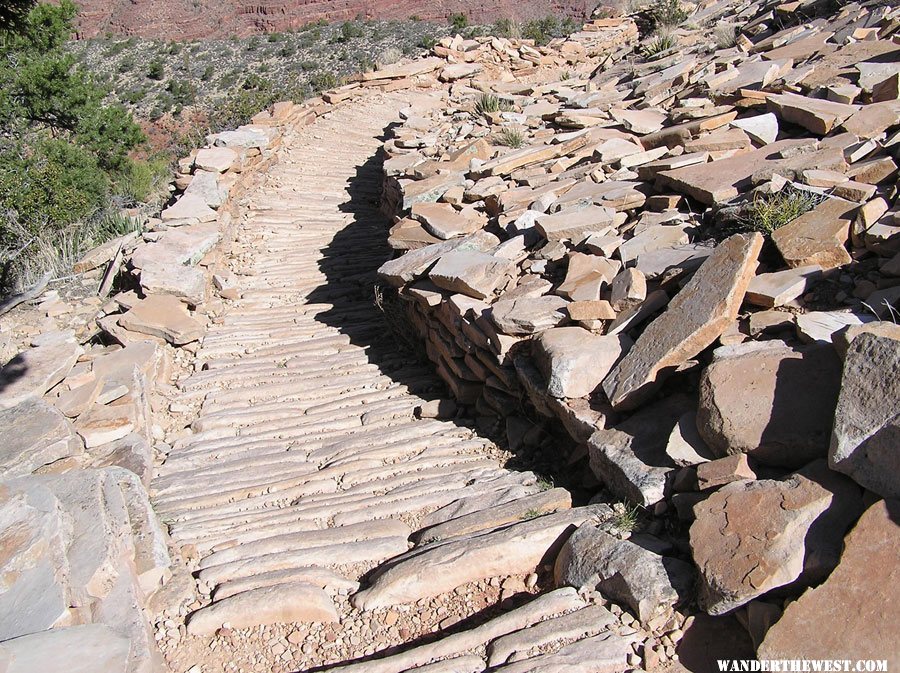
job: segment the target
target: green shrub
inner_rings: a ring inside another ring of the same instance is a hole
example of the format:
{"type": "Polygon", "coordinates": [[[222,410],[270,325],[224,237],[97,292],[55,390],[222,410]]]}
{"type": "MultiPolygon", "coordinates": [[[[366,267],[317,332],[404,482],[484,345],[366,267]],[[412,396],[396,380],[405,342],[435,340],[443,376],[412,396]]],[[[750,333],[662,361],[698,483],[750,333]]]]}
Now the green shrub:
{"type": "Polygon", "coordinates": [[[469,24],[468,18],[466,14],[462,13],[453,13],[448,18],[449,23],[454,30],[460,31],[466,28],[469,24]]]}
{"type": "Polygon", "coordinates": [[[743,232],[758,232],[769,235],[779,228],[787,224],[801,215],[811,210],[827,198],[818,194],[790,187],[785,188],[773,194],[755,196],[738,217],[734,231],[743,232]]]}
{"type": "Polygon", "coordinates": [[[365,32],[362,26],[358,23],[354,21],[346,21],[341,26],[340,30],[342,41],[348,41],[355,38],[360,38],[364,36],[365,32]]]}
{"type": "Polygon", "coordinates": [[[514,108],[508,100],[499,98],[495,95],[485,93],[480,95],[475,105],[475,110],[477,114],[482,115],[505,111],[510,111],[514,108]]]}
{"type": "Polygon", "coordinates": [[[149,79],[160,81],[164,78],[165,72],[163,61],[159,57],[150,62],[147,68],[146,75],[149,79]]]}
{"type": "Polygon", "coordinates": [[[676,26],[686,21],[689,15],[687,11],[682,7],[679,0],[655,0],[648,9],[648,15],[652,22],[656,26],[676,26]]]}
{"type": "Polygon", "coordinates": [[[523,147],[526,142],[525,136],[518,130],[510,128],[504,128],[495,136],[495,141],[497,144],[507,146],[515,149],[523,147]]]}

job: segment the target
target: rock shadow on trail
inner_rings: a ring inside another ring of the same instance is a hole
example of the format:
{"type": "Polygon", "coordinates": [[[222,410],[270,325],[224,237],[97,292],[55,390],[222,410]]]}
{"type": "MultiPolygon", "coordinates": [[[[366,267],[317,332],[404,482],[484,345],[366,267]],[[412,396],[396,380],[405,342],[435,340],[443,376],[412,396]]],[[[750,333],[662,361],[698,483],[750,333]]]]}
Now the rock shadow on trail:
{"type": "MultiPolygon", "coordinates": [[[[447,398],[449,394],[424,355],[424,348],[420,354],[396,330],[407,326],[412,337],[412,327],[391,312],[399,309],[399,299],[380,309],[376,302],[377,270],[383,263],[393,257],[393,251],[388,244],[388,233],[392,222],[380,211],[384,155],[380,149],[355,169],[355,173],[347,182],[348,199],[339,205],[339,210],[352,216],[351,221],[334,235],[330,242],[322,248],[323,257],[318,263],[328,282],[310,293],[307,300],[311,303],[329,304],[333,307],[316,315],[316,319],[348,336],[352,344],[363,349],[369,360],[385,375],[425,400],[447,398]]],[[[391,123],[379,138],[383,141],[395,124],[391,123]]]]}

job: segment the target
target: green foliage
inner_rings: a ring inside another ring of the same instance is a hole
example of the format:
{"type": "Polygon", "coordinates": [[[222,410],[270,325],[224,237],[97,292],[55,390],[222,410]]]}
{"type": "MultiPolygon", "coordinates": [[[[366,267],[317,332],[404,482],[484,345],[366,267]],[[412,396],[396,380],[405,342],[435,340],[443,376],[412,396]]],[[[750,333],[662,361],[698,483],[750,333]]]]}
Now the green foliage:
{"type": "Polygon", "coordinates": [[[335,73],[322,71],[312,75],[309,79],[309,86],[315,91],[319,92],[328,90],[339,86],[339,81],[335,73]]]}
{"type": "Polygon", "coordinates": [[[677,40],[674,35],[668,32],[659,32],[648,39],[641,48],[641,51],[646,57],[651,59],[677,46],[677,40]]]}
{"type": "Polygon", "coordinates": [[[466,14],[462,13],[455,13],[448,16],[448,21],[454,30],[460,31],[466,28],[469,24],[468,18],[466,14]]]}
{"type": "Polygon", "coordinates": [[[358,23],[354,21],[346,21],[341,26],[341,39],[345,42],[355,38],[360,38],[364,36],[365,32],[362,26],[358,23]]]}
{"type": "Polygon", "coordinates": [[[681,5],[680,0],[655,0],[648,9],[648,14],[654,26],[676,26],[681,24],[688,18],[689,14],[681,5]]]}
{"type": "Polygon", "coordinates": [[[171,178],[172,168],[169,158],[163,155],[156,155],[144,161],[139,161],[130,162],[128,166],[115,177],[111,188],[120,206],[125,207],[132,207],[142,203],[159,203],[168,195],[167,186],[171,178]]]}
{"type": "MultiPolygon", "coordinates": [[[[40,137],[28,145],[0,153],[0,211],[12,214],[26,232],[35,234],[43,227],[63,227],[90,216],[102,206],[108,191],[108,180],[95,158],[87,150],[59,139],[40,137]]],[[[15,245],[16,241],[5,240],[9,230],[0,230],[0,241],[5,245],[15,245]]]]}
{"type": "Polygon", "coordinates": [[[159,81],[163,79],[165,73],[163,61],[158,57],[150,62],[147,68],[146,75],[150,79],[159,81]]]}
{"type": "Polygon", "coordinates": [[[743,232],[758,232],[769,235],[779,228],[787,224],[801,215],[811,210],[827,197],[794,188],[788,187],[773,194],[756,196],[739,217],[734,231],[743,232]]]}
{"type": "Polygon", "coordinates": [[[511,111],[513,107],[509,100],[498,98],[496,95],[484,93],[476,100],[475,109],[476,113],[480,115],[505,111],[511,111]]]}
{"type": "Polygon", "coordinates": [[[511,148],[520,148],[525,145],[526,140],[524,135],[518,130],[510,128],[504,128],[497,134],[495,139],[498,144],[510,147],[511,148]]]}
{"type": "Polygon", "coordinates": [[[136,169],[128,154],[146,139],[124,107],[104,103],[106,93],[87,72],[77,67],[74,56],[63,47],[71,35],[76,8],[71,0],[62,0],[58,5],[38,4],[12,22],[0,23],[0,260],[3,264],[2,290],[7,290],[22,280],[9,275],[9,262],[19,263],[34,253],[10,254],[30,241],[40,240],[42,245],[51,244],[66,232],[64,240],[86,242],[94,237],[75,232],[105,208],[113,183],[136,169]]]}

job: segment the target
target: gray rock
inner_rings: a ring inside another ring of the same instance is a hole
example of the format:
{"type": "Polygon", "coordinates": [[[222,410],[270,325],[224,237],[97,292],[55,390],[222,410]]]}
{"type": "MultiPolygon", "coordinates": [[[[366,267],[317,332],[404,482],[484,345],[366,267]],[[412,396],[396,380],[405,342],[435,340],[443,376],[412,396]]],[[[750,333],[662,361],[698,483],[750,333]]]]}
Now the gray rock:
{"type": "Polygon", "coordinates": [[[185,195],[194,195],[200,197],[211,209],[217,209],[224,203],[228,196],[228,189],[219,183],[218,173],[207,170],[198,170],[194,175],[189,186],[185,191],[185,195]]]}
{"type": "Polygon", "coordinates": [[[523,335],[532,334],[555,327],[565,321],[567,317],[565,309],[569,302],[564,298],[552,295],[538,297],[523,297],[515,299],[501,299],[493,305],[489,314],[491,320],[499,330],[508,335],[523,335]]]}
{"type": "Polygon", "coordinates": [[[543,331],[535,340],[534,357],[536,364],[546,378],[548,395],[558,398],[575,398],[590,395],[600,384],[605,376],[632,344],[631,339],[623,334],[612,336],[598,336],[580,327],[560,327],[543,331]]]}
{"type": "Polygon", "coordinates": [[[900,339],[863,332],[850,343],[844,365],[841,389],[839,394],[829,452],[829,463],[832,468],[848,475],[858,483],[882,496],[893,498],[900,497],[900,411],[897,404],[900,399],[900,339]]]}
{"type": "Polygon", "coordinates": [[[24,401],[39,399],[50,389],[66,377],[80,356],[84,353],[84,349],[77,343],[65,341],[57,343],[24,350],[7,362],[0,370],[0,409],[8,409],[17,405],[24,401]]]}
{"type": "Polygon", "coordinates": [[[666,547],[661,541],[648,535],[634,534],[627,540],[622,540],[590,524],[584,524],[567,540],[556,560],[554,572],[557,586],[567,585],[580,589],[584,587],[597,588],[605,597],[628,605],[643,624],[666,612],[688,598],[693,579],[691,565],[678,559],[665,557],[659,552],[666,547]]]}
{"type": "Polygon", "coordinates": [[[0,411],[0,435],[4,438],[0,448],[0,471],[5,477],[22,476],[30,474],[41,467],[62,459],[77,455],[83,452],[84,446],[68,419],[54,407],[40,400],[26,401],[12,408],[0,411]]]}
{"type": "Polygon", "coordinates": [[[692,404],[686,397],[671,397],[643,409],[615,427],[599,430],[592,435],[588,443],[590,466],[595,475],[618,497],[643,506],[650,506],[663,499],[669,475],[677,465],[666,452],[670,435],[684,414],[692,409],[692,404]]]}
{"type": "Polygon", "coordinates": [[[0,643],[0,662],[4,664],[3,673],[124,673],[132,671],[129,665],[129,657],[132,647],[130,640],[104,624],[88,624],[30,634],[0,643]]]}

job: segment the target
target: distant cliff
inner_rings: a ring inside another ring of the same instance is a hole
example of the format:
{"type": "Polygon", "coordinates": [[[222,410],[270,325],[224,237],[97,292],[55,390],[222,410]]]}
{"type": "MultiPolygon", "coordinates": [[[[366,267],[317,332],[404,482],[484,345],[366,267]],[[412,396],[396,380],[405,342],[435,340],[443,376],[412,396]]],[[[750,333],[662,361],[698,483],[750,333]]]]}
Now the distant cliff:
{"type": "Polygon", "coordinates": [[[225,37],[232,35],[244,36],[257,32],[277,32],[295,29],[316,20],[341,21],[361,16],[372,19],[400,19],[415,16],[428,20],[444,20],[454,13],[465,13],[471,23],[487,23],[503,17],[520,20],[542,17],[550,14],[580,18],[587,17],[597,3],[591,0],[258,0],[104,0],[76,0],[81,7],[79,22],[79,37],[92,37],[106,33],[165,39],[188,40],[225,37]]]}

